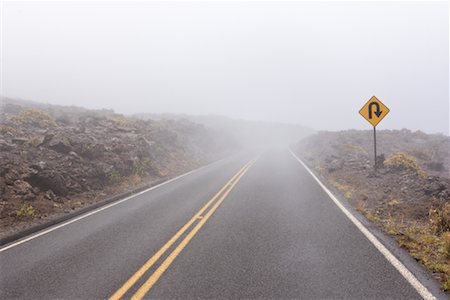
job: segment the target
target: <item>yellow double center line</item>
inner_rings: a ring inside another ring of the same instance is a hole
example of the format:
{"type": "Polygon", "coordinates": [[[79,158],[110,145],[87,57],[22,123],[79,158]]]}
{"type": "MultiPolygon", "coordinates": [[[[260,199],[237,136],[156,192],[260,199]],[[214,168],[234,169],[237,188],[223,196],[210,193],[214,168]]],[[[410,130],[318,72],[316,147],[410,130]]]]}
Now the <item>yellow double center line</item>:
{"type": "Polygon", "coordinates": [[[195,235],[207,221],[228,195],[237,183],[253,164],[256,162],[257,158],[255,158],[242,167],[203,207],[173,236],[134,274],[110,297],[110,300],[120,299],[161,257],[196,221],[200,220],[171,253],[167,257],[142,285],[132,297],[133,300],[142,299],[148,292],[195,235]],[[207,212],[207,210],[214,202],[214,204],[207,212]]]}

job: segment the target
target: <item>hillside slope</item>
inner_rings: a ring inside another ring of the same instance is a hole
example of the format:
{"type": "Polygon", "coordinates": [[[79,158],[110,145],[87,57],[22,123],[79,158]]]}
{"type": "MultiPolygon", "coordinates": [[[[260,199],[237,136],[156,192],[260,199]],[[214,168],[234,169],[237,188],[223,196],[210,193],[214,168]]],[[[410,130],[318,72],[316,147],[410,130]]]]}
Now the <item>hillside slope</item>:
{"type": "Polygon", "coordinates": [[[55,106],[7,99],[3,99],[0,114],[0,196],[0,227],[3,233],[20,224],[26,225],[60,212],[68,212],[138,185],[170,177],[192,169],[226,156],[236,149],[232,141],[201,125],[184,120],[145,121],[126,117],[107,110],[94,111],[76,107],[55,106]]]}

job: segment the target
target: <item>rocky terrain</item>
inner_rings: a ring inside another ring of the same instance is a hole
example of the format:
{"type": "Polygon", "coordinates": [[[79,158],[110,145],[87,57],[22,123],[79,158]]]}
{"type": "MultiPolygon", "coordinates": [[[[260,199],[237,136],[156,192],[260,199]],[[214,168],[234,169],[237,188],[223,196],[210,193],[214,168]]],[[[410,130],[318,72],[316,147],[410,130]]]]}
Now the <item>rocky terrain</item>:
{"type": "Polygon", "coordinates": [[[184,120],[171,121],[167,120],[140,120],[123,116],[108,110],[89,110],[81,108],[48,105],[9,99],[2,99],[0,111],[0,235],[5,235],[31,225],[36,222],[60,213],[66,213],[142,184],[174,176],[218,159],[231,153],[236,145],[232,141],[201,125],[184,120]]]}
{"type": "Polygon", "coordinates": [[[377,171],[374,170],[373,143],[373,131],[362,131],[322,132],[298,142],[294,149],[302,158],[337,190],[360,212],[391,236],[416,259],[432,272],[441,281],[443,290],[450,290],[450,137],[442,135],[430,135],[419,131],[413,132],[405,130],[384,130],[377,132],[377,152],[380,154],[377,159],[377,171]]]}

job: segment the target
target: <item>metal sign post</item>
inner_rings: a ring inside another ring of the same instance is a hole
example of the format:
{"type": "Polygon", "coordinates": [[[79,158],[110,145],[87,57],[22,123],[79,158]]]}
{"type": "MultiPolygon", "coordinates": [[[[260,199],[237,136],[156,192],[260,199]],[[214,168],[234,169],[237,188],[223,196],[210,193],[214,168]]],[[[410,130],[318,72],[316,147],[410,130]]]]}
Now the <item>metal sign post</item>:
{"type": "Polygon", "coordinates": [[[368,122],[372,124],[373,128],[374,142],[374,170],[377,171],[377,161],[376,138],[376,127],[381,120],[390,112],[389,108],[383,104],[383,103],[373,95],[360,110],[359,112],[368,122]]]}
{"type": "Polygon", "coordinates": [[[377,169],[377,158],[376,141],[376,126],[373,126],[374,145],[374,170],[376,173],[377,169]]]}

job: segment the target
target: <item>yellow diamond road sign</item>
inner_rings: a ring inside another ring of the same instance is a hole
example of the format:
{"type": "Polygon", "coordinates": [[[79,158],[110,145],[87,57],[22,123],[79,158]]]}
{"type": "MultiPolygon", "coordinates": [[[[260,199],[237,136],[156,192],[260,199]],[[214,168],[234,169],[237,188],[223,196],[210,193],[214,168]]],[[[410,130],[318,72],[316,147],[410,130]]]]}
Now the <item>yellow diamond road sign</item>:
{"type": "Polygon", "coordinates": [[[389,112],[390,110],[378,99],[374,96],[370,98],[370,100],[360,109],[359,113],[370,123],[375,127],[389,112]]]}

